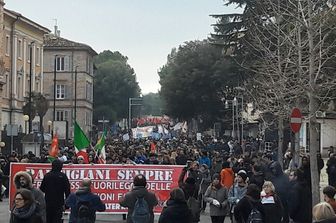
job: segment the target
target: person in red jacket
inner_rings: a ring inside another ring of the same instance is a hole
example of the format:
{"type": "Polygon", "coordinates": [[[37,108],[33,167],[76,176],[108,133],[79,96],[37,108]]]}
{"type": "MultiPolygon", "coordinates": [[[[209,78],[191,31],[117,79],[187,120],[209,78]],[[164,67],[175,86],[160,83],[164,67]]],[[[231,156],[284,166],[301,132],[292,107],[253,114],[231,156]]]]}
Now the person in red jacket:
{"type": "Polygon", "coordinates": [[[232,186],[234,182],[235,175],[232,169],[231,167],[230,169],[230,163],[226,161],[224,163],[223,161],[222,169],[220,173],[221,179],[221,185],[225,187],[229,190],[232,186]]]}

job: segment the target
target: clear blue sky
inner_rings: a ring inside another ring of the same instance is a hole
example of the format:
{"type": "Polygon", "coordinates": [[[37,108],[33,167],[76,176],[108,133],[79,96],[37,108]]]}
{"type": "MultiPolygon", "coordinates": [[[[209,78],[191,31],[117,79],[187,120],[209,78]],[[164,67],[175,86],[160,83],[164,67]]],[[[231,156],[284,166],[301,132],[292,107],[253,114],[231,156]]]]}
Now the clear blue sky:
{"type": "Polygon", "coordinates": [[[5,0],[6,8],[20,13],[43,26],[48,28],[53,31],[56,19],[61,32],[61,36],[70,40],[87,44],[99,53],[105,50],[118,51],[129,58],[129,64],[134,68],[142,93],[156,92],[160,89],[159,79],[157,72],[166,62],[167,56],[173,47],[177,47],[186,41],[206,39],[213,30],[211,24],[215,23],[215,19],[208,15],[212,14],[235,12],[235,7],[225,7],[223,0],[56,0],[5,0]]]}

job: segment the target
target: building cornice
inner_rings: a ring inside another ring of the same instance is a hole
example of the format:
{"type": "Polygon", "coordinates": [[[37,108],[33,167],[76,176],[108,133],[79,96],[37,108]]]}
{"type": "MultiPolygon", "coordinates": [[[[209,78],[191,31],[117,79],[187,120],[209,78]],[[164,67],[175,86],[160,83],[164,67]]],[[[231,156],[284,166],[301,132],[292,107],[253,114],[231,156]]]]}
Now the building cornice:
{"type": "Polygon", "coordinates": [[[26,17],[25,17],[21,14],[11,10],[9,10],[5,8],[4,10],[4,14],[14,19],[18,19],[20,21],[29,25],[42,32],[46,34],[52,32],[47,28],[42,26],[35,22],[31,20],[26,17]]]}

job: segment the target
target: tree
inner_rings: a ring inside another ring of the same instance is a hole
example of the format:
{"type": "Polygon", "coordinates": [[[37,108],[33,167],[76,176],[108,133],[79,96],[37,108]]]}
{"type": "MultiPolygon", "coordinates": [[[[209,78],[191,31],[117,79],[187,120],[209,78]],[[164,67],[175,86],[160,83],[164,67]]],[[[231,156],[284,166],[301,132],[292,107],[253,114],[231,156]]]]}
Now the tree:
{"type": "MultiPolygon", "coordinates": [[[[317,133],[317,123],[315,113],[335,98],[336,83],[333,77],[335,66],[333,59],[335,54],[335,16],[333,10],[328,1],[318,1],[306,0],[294,1],[267,0],[247,1],[244,12],[240,17],[240,24],[243,28],[243,38],[237,40],[235,49],[240,50],[239,55],[255,55],[254,59],[244,64],[253,76],[248,80],[255,99],[263,102],[258,104],[267,111],[267,107],[273,112],[281,110],[287,111],[289,106],[300,105],[306,114],[309,121],[310,143],[310,156],[313,197],[313,205],[319,202],[319,195],[317,163],[316,154],[318,150],[317,133]]],[[[230,34],[230,31],[222,32],[218,37],[225,36],[225,32],[230,34]]],[[[229,1],[229,3],[238,2],[243,1],[229,1]]],[[[243,56],[240,61],[246,61],[243,56]]],[[[220,27],[229,27],[227,24],[220,27]]],[[[281,118],[281,113],[276,116],[281,118]]]]}
{"type": "Polygon", "coordinates": [[[23,114],[28,115],[31,119],[32,120],[35,118],[36,114],[39,116],[39,126],[41,137],[41,141],[40,148],[42,149],[44,145],[44,136],[43,119],[49,107],[48,101],[44,95],[43,95],[39,92],[32,92],[31,95],[31,106],[29,106],[29,98],[24,98],[27,102],[23,107],[23,114]]]}
{"type": "Polygon", "coordinates": [[[139,97],[140,93],[140,89],[134,71],[127,62],[128,58],[122,55],[118,52],[112,52],[107,50],[95,57],[95,63],[97,67],[96,76],[94,80],[94,120],[96,123],[98,119],[102,119],[103,117],[107,120],[114,121],[119,120],[123,118],[127,118],[128,110],[128,99],[134,97],[139,97]]]}
{"type": "Polygon", "coordinates": [[[165,102],[165,109],[167,115],[184,120],[189,120],[193,117],[203,121],[204,127],[209,127],[221,117],[220,110],[223,110],[223,104],[221,99],[224,97],[224,93],[227,86],[236,86],[240,77],[235,73],[231,72],[234,65],[229,59],[225,59],[221,49],[211,44],[206,40],[202,41],[190,41],[183,44],[177,49],[172,49],[171,53],[168,57],[167,63],[159,71],[161,90],[160,94],[165,102]]]}
{"type": "Polygon", "coordinates": [[[163,115],[164,113],[163,106],[162,106],[163,104],[160,96],[159,93],[150,93],[143,96],[143,107],[142,114],[148,115],[159,116],[163,115]]]}

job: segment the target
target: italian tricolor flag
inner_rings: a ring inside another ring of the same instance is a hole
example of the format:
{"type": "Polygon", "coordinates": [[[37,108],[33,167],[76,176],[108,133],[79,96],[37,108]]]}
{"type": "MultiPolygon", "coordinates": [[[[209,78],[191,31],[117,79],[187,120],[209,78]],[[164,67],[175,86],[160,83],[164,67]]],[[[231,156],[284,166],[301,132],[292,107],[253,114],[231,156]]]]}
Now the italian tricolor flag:
{"type": "Polygon", "coordinates": [[[88,155],[86,149],[90,144],[90,143],[84,132],[82,130],[76,121],[75,120],[74,127],[74,145],[77,158],[78,156],[82,156],[84,157],[84,161],[85,163],[89,163],[88,155]]]}
{"type": "Polygon", "coordinates": [[[106,133],[105,130],[102,134],[95,147],[95,149],[98,159],[98,163],[103,164],[107,163],[106,162],[105,144],[106,133]]]}

